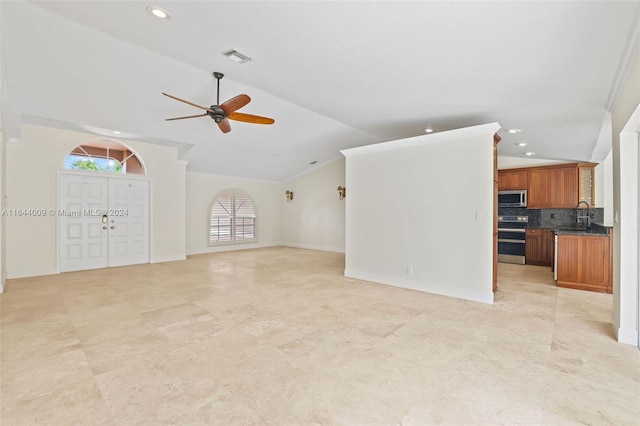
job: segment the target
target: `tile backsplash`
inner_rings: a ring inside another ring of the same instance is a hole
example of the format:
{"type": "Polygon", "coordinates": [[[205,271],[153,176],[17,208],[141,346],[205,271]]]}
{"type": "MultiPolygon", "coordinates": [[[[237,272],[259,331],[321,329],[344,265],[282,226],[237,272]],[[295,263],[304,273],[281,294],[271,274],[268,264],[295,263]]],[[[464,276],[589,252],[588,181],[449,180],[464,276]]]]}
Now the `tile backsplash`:
{"type": "MultiPolygon", "coordinates": [[[[574,225],[577,223],[576,218],[577,214],[576,209],[532,209],[520,208],[498,207],[498,215],[506,215],[529,216],[529,227],[550,227],[574,225]]],[[[603,224],[604,214],[604,208],[591,208],[591,222],[603,224]]]]}

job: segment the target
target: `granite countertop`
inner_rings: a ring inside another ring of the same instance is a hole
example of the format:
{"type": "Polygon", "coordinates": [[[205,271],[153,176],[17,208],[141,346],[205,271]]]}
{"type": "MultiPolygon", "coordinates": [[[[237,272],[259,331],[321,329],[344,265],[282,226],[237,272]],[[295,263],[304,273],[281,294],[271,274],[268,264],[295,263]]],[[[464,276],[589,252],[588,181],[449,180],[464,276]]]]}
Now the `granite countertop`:
{"type": "Polygon", "coordinates": [[[555,234],[582,235],[605,236],[609,235],[609,231],[611,227],[602,225],[597,223],[591,223],[591,230],[586,230],[584,225],[573,224],[567,225],[560,225],[556,224],[552,225],[537,225],[529,224],[528,228],[547,229],[553,230],[555,234]]]}

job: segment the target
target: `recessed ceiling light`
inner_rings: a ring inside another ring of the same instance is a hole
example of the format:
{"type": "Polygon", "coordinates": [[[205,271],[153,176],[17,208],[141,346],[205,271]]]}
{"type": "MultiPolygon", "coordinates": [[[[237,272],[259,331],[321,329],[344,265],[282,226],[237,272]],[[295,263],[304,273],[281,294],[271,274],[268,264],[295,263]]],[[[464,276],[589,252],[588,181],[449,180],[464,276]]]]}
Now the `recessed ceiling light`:
{"type": "Polygon", "coordinates": [[[122,132],[115,130],[112,132],[115,134],[119,134],[122,132]]]}
{"type": "Polygon", "coordinates": [[[165,10],[159,7],[155,6],[147,6],[146,8],[147,12],[156,17],[162,19],[168,19],[170,18],[170,14],[165,10]]]}
{"type": "Polygon", "coordinates": [[[515,129],[515,128],[514,129],[510,129],[509,128],[508,133],[514,134],[519,133],[522,131],[519,129],[515,129]]]}
{"type": "Polygon", "coordinates": [[[516,145],[521,147],[528,146],[528,144],[523,142],[519,142],[521,143],[517,143],[516,145]]]}
{"type": "Polygon", "coordinates": [[[423,129],[425,133],[432,133],[434,130],[431,128],[429,127],[427,127],[423,129]]]}
{"type": "Polygon", "coordinates": [[[246,55],[241,53],[234,49],[231,49],[224,52],[222,52],[222,54],[231,60],[237,63],[244,63],[252,60],[252,58],[246,55]]]}
{"type": "Polygon", "coordinates": [[[536,154],[533,152],[525,152],[524,154],[527,156],[532,156],[536,154]]]}

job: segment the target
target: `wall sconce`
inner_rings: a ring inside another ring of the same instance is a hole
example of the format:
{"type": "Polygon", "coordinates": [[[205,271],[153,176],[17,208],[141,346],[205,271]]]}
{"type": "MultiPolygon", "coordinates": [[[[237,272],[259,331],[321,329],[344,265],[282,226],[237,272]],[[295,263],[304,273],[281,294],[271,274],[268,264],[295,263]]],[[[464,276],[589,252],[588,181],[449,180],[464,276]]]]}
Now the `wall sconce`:
{"type": "Polygon", "coordinates": [[[346,196],[346,188],[341,186],[338,186],[337,190],[339,194],[339,199],[341,200],[345,198],[346,196]]]}
{"type": "Polygon", "coordinates": [[[285,191],[286,197],[287,202],[289,202],[293,200],[293,192],[289,190],[285,191]]]}

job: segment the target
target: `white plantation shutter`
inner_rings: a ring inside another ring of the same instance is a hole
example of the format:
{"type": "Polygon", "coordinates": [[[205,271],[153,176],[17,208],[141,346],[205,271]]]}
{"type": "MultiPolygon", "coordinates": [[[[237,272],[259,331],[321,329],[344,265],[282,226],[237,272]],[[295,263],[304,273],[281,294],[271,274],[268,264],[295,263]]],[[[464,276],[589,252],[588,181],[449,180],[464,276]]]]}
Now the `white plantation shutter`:
{"type": "Polygon", "coordinates": [[[235,231],[234,235],[236,241],[241,240],[255,240],[255,214],[253,206],[250,199],[245,195],[240,193],[236,193],[234,199],[234,203],[235,231]]]}
{"type": "Polygon", "coordinates": [[[209,244],[220,244],[238,242],[248,242],[256,240],[255,224],[256,220],[255,211],[252,203],[249,197],[244,193],[233,191],[229,191],[222,194],[216,198],[212,205],[210,216],[209,244]]]}

